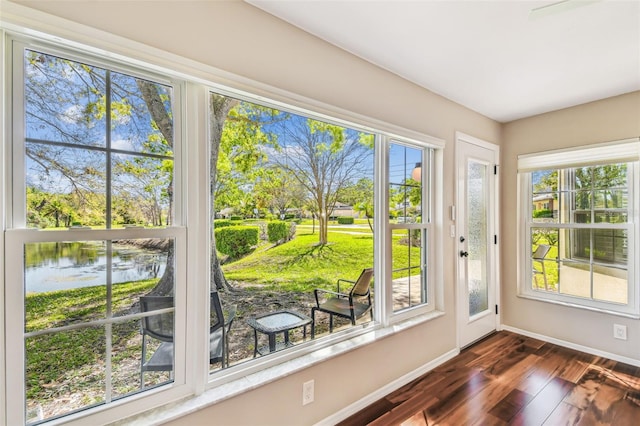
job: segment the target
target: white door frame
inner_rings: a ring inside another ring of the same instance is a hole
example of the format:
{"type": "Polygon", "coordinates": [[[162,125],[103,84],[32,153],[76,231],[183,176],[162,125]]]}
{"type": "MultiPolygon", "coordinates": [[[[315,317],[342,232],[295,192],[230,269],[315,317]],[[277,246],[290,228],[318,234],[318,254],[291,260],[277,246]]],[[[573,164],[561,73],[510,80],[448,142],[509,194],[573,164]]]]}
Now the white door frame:
{"type": "MultiPolygon", "coordinates": [[[[494,155],[496,173],[493,179],[492,213],[489,220],[490,224],[490,235],[494,235],[496,239],[496,244],[491,244],[493,254],[490,266],[491,270],[489,275],[494,278],[494,295],[497,312],[495,316],[495,330],[499,330],[501,323],[501,309],[500,252],[499,238],[500,220],[499,173],[500,146],[457,131],[455,135],[455,203],[459,206],[466,201],[461,199],[462,195],[460,189],[459,164],[462,159],[460,144],[462,142],[475,145],[493,151],[494,155]]],[[[461,310],[468,310],[468,304],[463,301],[460,294],[462,285],[467,285],[461,282],[461,275],[459,258],[460,246],[459,240],[463,221],[462,208],[454,209],[455,225],[454,255],[456,267],[455,293],[456,307],[456,327],[457,345],[459,349],[469,343],[461,343],[461,310]]]]}

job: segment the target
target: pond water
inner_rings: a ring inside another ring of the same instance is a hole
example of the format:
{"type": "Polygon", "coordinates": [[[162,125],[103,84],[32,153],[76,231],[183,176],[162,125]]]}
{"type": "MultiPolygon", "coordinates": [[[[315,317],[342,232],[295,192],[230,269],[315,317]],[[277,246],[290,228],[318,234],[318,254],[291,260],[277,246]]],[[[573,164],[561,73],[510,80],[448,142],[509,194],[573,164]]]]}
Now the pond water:
{"type": "MultiPolygon", "coordinates": [[[[104,285],[107,281],[108,264],[107,243],[103,241],[89,241],[87,242],[61,242],[31,243],[25,245],[25,293],[52,291],[99,285],[104,285]]],[[[142,248],[123,244],[111,243],[110,269],[112,284],[161,277],[165,268],[167,256],[166,251],[142,248]]]]}

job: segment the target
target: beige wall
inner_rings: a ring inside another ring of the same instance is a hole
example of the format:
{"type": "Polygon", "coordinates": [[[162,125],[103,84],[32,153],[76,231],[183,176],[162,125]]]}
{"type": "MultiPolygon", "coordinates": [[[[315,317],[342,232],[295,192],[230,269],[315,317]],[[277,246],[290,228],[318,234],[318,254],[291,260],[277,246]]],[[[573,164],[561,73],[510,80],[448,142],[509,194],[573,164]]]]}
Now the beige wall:
{"type": "Polygon", "coordinates": [[[518,223],[516,215],[511,213],[517,210],[517,187],[516,183],[517,167],[517,156],[521,154],[623,139],[640,136],[640,92],[628,94],[508,123],[503,127],[502,162],[502,264],[502,288],[503,324],[565,341],[630,358],[640,361],[640,321],[520,298],[516,296],[516,239],[518,223]],[[628,341],[621,341],[613,338],[613,323],[628,325],[628,341]]]}
{"type": "MultiPolygon", "coordinates": [[[[449,227],[446,211],[454,202],[454,135],[457,130],[494,143],[499,143],[501,127],[495,122],[367,63],[241,2],[139,2],[37,1],[18,3],[170,52],[174,54],[347,110],[444,139],[447,143],[444,159],[444,206],[445,230],[449,227]]],[[[405,374],[410,372],[456,347],[454,300],[455,256],[444,256],[444,299],[446,315],[287,377],[184,418],[174,424],[282,424],[286,423],[309,424],[319,421],[405,374]],[[315,403],[301,407],[301,384],[308,379],[315,379],[315,403]]],[[[454,253],[453,240],[444,235],[444,253],[454,253]]],[[[64,28],[51,28],[51,32],[65,34],[64,28]]]]}
{"type": "MultiPolygon", "coordinates": [[[[444,210],[454,203],[454,132],[460,131],[502,146],[502,230],[502,318],[506,325],[640,360],[640,325],[638,321],[522,299],[516,296],[516,160],[518,154],[640,136],[640,96],[639,92],[513,122],[503,126],[335,48],[242,2],[146,2],[32,1],[19,3],[136,41],[241,76],[344,109],[444,139],[447,143],[444,161],[444,210]],[[613,322],[628,325],[629,340],[625,342],[612,339],[613,322]]],[[[309,424],[320,420],[457,346],[454,307],[455,247],[451,238],[444,237],[445,262],[444,267],[446,316],[415,327],[223,402],[179,420],[174,424],[309,424]],[[315,379],[316,402],[303,408],[300,403],[302,382],[315,379]]],[[[51,28],[54,33],[64,29],[51,28]]],[[[451,224],[445,220],[445,230],[451,224]]]]}

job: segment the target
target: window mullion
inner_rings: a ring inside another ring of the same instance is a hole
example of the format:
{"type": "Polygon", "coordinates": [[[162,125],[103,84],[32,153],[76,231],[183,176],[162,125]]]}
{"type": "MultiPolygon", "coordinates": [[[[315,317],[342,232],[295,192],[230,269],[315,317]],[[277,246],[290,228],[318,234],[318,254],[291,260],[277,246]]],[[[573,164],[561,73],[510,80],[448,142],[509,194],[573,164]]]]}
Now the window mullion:
{"type": "Polygon", "coordinates": [[[376,275],[375,279],[374,306],[375,318],[385,326],[389,324],[392,307],[392,290],[391,281],[392,275],[391,268],[391,231],[388,220],[389,214],[388,173],[387,175],[388,165],[389,138],[376,133],[375,140],[375,156],[374,203],[375,212],[374,217],[375,229],[379,230],[374,235],[374,259],[376,275]]]}

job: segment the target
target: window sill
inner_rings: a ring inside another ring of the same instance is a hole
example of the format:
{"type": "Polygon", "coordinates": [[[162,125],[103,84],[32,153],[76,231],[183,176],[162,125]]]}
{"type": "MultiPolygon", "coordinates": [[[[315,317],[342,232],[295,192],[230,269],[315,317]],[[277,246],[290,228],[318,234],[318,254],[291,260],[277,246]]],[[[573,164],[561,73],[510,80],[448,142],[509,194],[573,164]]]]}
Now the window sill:
{"type": "Polygon", "coordinates": [[[565,301],[557,300],[529,294],[525,293],[520,293],[516,296],[523,299],[532,300],[540,302],[547,303],[578,309],[584,310],[616,316],[633,319],[640,319],[640,314],[636,313],[629,313],[616,311],[603,308],[589,306],[565,301]]]}
{"type": "Polygon", "coordinates": [[[211,382],[215,387],[210,388],[200,395],[184,398],[113,423],[115,425],[125,424],[130,425],[141,425],[156,424],[171,421],[200,410],[212,405],[275,381],[283,377],[329,360],[337,356],[360,348],[375,342],[380,339],[387,337],[443,316],[445,312],[439,311],[434,311],[385,327],[369,327],[362,330],[357,335],[332,343],[325,343],[318,349],[307,349],[304,354],[275,365],[261,369],[255,372],[221,383],[223,379],[215,379],[211,382]]]}

